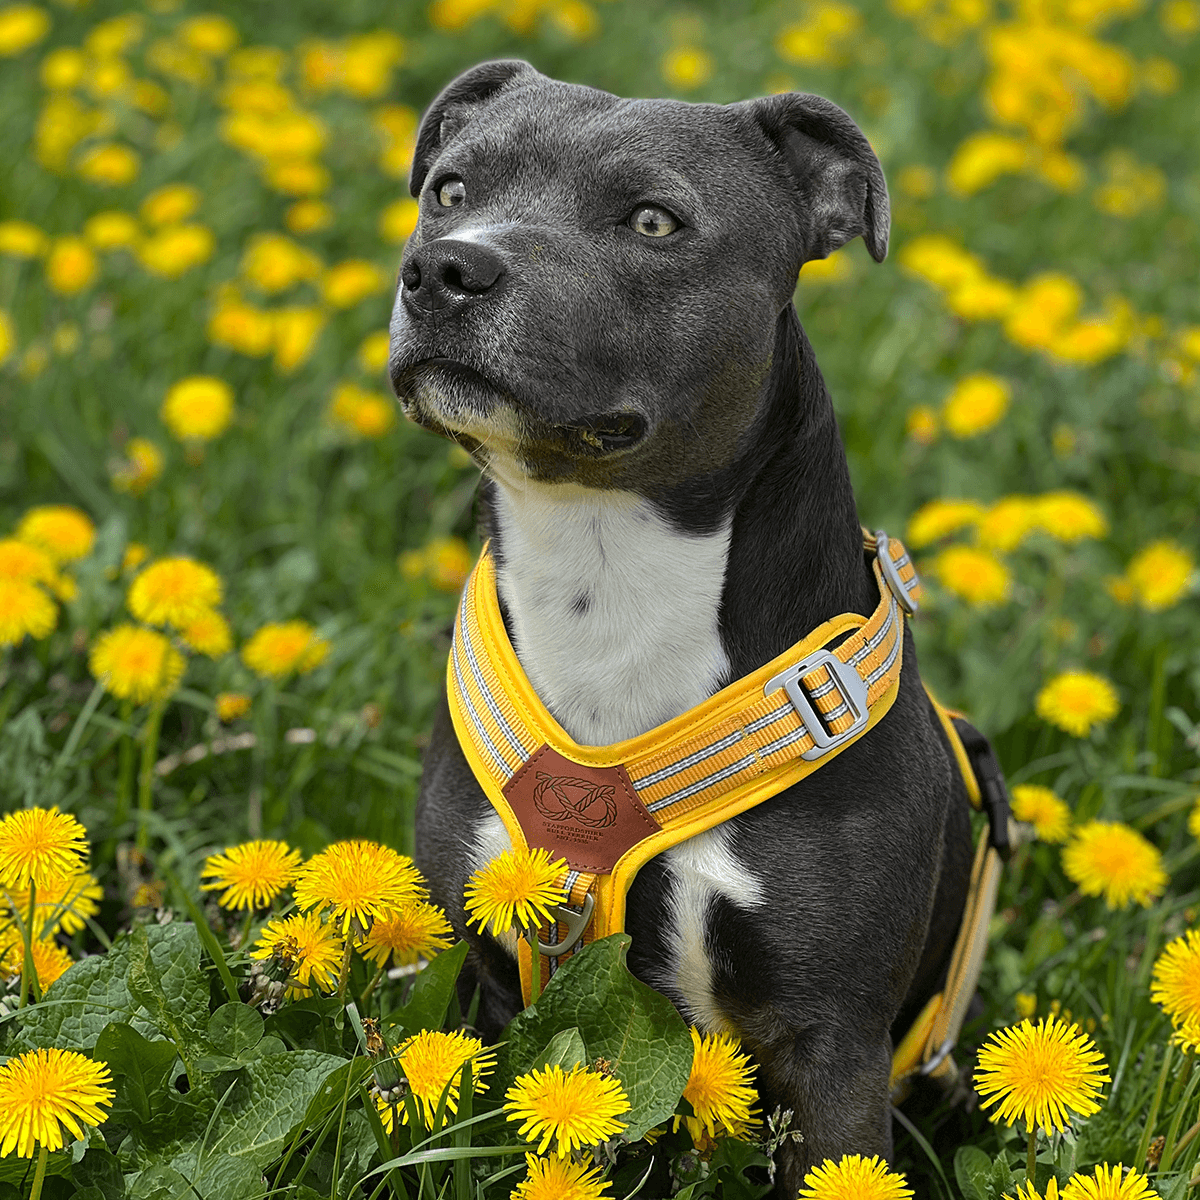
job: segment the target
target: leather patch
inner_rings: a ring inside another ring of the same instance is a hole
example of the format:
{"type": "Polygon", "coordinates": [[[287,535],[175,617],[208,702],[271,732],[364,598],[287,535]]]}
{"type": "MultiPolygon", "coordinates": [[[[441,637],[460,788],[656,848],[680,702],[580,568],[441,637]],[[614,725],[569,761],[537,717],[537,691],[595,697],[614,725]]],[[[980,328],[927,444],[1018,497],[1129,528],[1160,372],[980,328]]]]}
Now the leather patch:
{"type": "Polygon", "coordinates": [[[594,767],[576,763],[545,744],[532,755],[502,789],[531,847],[544,848],[564,859],[572,869],[601,874],[611,873],[623,853],[661,828],[637,796],[624,766],[594,767]]]}

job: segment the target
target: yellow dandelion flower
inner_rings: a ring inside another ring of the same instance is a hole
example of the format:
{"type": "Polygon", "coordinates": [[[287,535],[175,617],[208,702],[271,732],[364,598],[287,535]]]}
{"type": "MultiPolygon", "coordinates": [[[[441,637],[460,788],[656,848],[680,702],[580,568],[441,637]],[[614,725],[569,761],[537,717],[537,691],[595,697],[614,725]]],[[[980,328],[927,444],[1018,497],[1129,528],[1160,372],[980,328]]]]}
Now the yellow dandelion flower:
{"type": "Polygon", "coordinates": [[[1108,531],[1108,522],[1097,506],[1084,496],[1068,491],[1047,492],[1036,499],[1038,525],[1052,536],[1061,541],[1070,543],[1084,539],[1103,537],[1108,531]]]}
{"type": "Polygon", "coordinates": [[[6,361],[14,348],[16,343],[16,337],[11,318],[8,313],[0,308],[0,365],[6,361]]]}
{"type": "Polygon", "coordinates": [[[904,540],[915,550],[937,541],[963,528],[975,525],[984,514],[984,506],[975,501],[965,500],[934,500],[924,505],[910,518],[904,540]]]}
{"type": "Polygon", "coordinates": [[[390,332],[385,329],[371,333],[360,344],[357,357],[361,367],[368,373],[379,374],[387,367],[389,361],[390,343],[390,332]]]}
{"type": "Polygon", "coordinates": [[[1049,788],[1043,786],[1025,784],[1014,786],[1011,791],[1013,815],[1016,820],[1033,825],[1040,841],[1052,843],[1060,843],[1065,841],[1069,835],[1071,823],[1071,812],[1066,803],[1049,788]]]}
{"type": "Polygon", "coordinates": [[[37,506],[24,514],[17,528],[16,539],[39,548],[59,564],[79,559],[90,553],[95,541],[95,527],[90,518],[80,510],[66,505],[37,506]]]}
{"type": "Polygon", "coordinates": [[[159,277],[172,280],[177,279],[189,270],[207,261],[216,250],[216,239],[211,229],[199,224],[191,223],[163,227],[139,243],[136,249],[138,261],[148,272],[159,277]]]}
{"type": "Polygon", "coordinates": [[[908,1200],[915,1194],[907,1187],[905,1176],[890,1171],[886,1163],[877,1156],[869,1158],[856,1155],[844,1155],[837,1164],[828,1159],[806,1173],[798,1200],[908,1200]]]}
{"type": "Polygon", "coordinates": [[[936,410],[927,405],[917,405],[910,409],[906,417],[906,436],[921,445],[930,445],[936,440],[940,426],[936,410]]]}
{"type": "Polygon", "coordinates": [[[286,622],[267,624],[260,628],[243,647],[241,654],[244,663],[257,674],[272,679],[282,679],[294,672],[305,674],[316,668],[329,655],[330,643],[318,635],[314,627],[300,619],[286,622]]]}
{"type": "Polygon", "coordinates": [[[58,609],[43,590],[27,579],[0,576],[0,647],[17,645],[27,634],[36,640],[45,639],[57,624],[58,609]]]}
{"type": "Polygon", "coordinates": [[[0,1158],[14,1153],[21,1157],[32,1158],[38,1145],[55,1152],[67,1143],[62,1126],[66,1127],[74,1139],[84,1138],[86,1127],[101,1125],[109,1115],[102,1110],[111,1104],[115,1096],[108,1067],[75,1051],[52,1048],[35,1050],[0,1063],[0,1158]]]}
{"type": "Polygon", "coordinates": [[[1045,273],[1035,277],[1020,288],[1005,322],[1005,333],[1011,341],[1025,348],[1047,348],[1074,317],[1083,301],[1082,290],[1074,279],[1058,273],[1045,273]]]}
{"type": "Polygon", "coordinates": [[[461,591],[473,565],[473,557],[468,544],[459,537],[433,539],[426,547],[424,553],[424,566],[425,572],[433,586],[439,590],[454,593],[461,591]]]}
{"type": "Polygon", "coordinates": [[[73,816],[61,812],[55,807],[48,809],[34,807],[14,811],[0,820],[0,888],[27,888],[32,880],[35,887],[52,886],[63,878],[73,876],[85,867],[88,850],[85,830],[73,816]]]}
{"type": "Polygon", "coordinates": [[[1142,607],[1150,611],[1160,611],[1178,602],[1187,592],[1196,574],[1196,562],[1188,551],[1173,541],[1159,540],[1145,547],[1129,563],[1126,576],[1132,588],[1133,596],[1142,607]]]}
{"type": "Polygon", "coordinates": [[[754,1069],[747,1055],[738,1053],[739,1044],[735,1038],[721,1033],[702,1036],[693,1026],[691,1033],[693,1044],[693,1059],[689,1079],[682,1096],[692,1105],[694,1116],[684,1119],[695,1144],[699,1144],[704,1137],[711,1138],[721,1135],[742,1137],[755,1122],[754,1105],[758,1098],[752,1080],[754,1069]]]}
{"type": "Polygon", "coordinates": [[[415,229],[419,215],[419,205],[415,199],[404,198],[388,205],[382,212],[379,219],[379,231],[384,240],[396,244],[406,241],[415,229]]]}
{"type": "Polygon", "coordinates": [[[276,338],[276,319],[271,313],[242,302],[236,295],[227,294],[219,303],[208,324],[208,337],[214,344],[227,347],[250,357],[261,357],[271,352],[276,338]]]}
{"type": "Polygon", "coordinates": [[[1011,572],[996,556],[983,549],[966,546],[950,546],[940,552],[929,564],[927,570],[950,592],[979,607],[1001,603],[1009,597],[1012,584],[1011,572]]]}
{"type": "Polygon", "coordinates": [[[313,306],[294,306],[277,309],[274,313],[272,327],[275,368],[285,374],[291,372],[308,360],[314,349],[327,320],[325,312],[321,308],[313,306]]]}
{"type": "Polygon", "coordinates": [[[515,924],[525,929],[550,921],[550,906],[566,903],[566,894],[558,881],[568,869],[564,860],[551,857],[550,851],[540,848],[507,850],[472,875],[465,889],[465,909],[469,915],[467,924],[477,924],[483,929],[490,925],[493,936],[505,933],[515,924]]]}
{"type": "Polygon", "coordinates": [[[259,939],[250,953],[251,959],[264,960],[277,956],[286,963],[289,971],[289,984],[286,995],[288,999],[304,998],[312,994],[314,988],[327,993],[335,990],[339,970],[345,950],[344,943],[331,925],[322,922],[318,912],[270,920],[263,928],[259,939]]]}
{"type": "Polygon", "coordinates": [[[395,402],[389,398],[347,381],[336,388],[327,410],[327,418],[331,423],[360,436],[374,438],[382,436],[395,424],[395,402]]]}
{"type": "Polygon", "coordinates": [[[50,245],[50,239],[41,229],[32,223],[16,220],[0,222],[0,254],[21,258],[30,258],[39,257],[47,252],[50,245]]]}
{"type": "Polygon", "coordinates": [[[1110,681],[1093,673],[1081,671],[1069,671],[1057,675],[1041,688],[1035,700],[1035,711],[1040,718],[1076,737],[1086,737],[1094,727],[1110,721],[1119,711],[1120,705],[1116,690],[1110,681]]]}
{"type": "Polygon", "coordinates": [[[1038,1192],[1033,1182],[1027,1181],[1018,1185],[1015,1198],[1006,1195],[1003,1200],[1060,1200],[1060,1194],[1055,1177],[1051,1177],[1044,1193],[1038,1192]]]}
{"type": "Polygon", "coordinates": [[[961,439],[970,438],[991,428],[999,422],[1007,410],[1011,399],[1011,387],[1004,379],[985,373],[974,373],[958,381],[944,403],[942,413],[943,423],[952,436],[961,439]]]}
{"type": "Polygon", "coordinates": [[[336,308],[347,308],[355,305],[365,298],[387,288],[392,278],[374,263],[359,259],[351,259],[336,264],[328,269],[321,282],[322,293],[326,302],[336,308]]]}
{"type": "Polygon", "coordinates": [[[661,60],[660,67],[664,79],[672,87],[679,90],[693,90],[700,87],[710,79],[714,66],[712,56],[701,48],[692,46],[681,46],[668,51],[661,60]]]}
{"type": "MultiPolygon", "coordinates": [[[[95,876],[86,870],[78,870],[65,875],[45,879],[38,885],[35,900],[35,924],[40,936],[61,931],[69,936],[85,928],[86,919],[95,916],[99,910],[98,902],[103,898],[103,892],[95,876]]],[[[9,910],[14,911],[24,919],[28,911],[30,896],[28,886],[14,886],[5,888],[9,910]]]]}
{"type": "Polygon", "coordinates": [[[1062,1200],[1159,1200],[1159,1194],[1150,1187],[1147,1177],[1131,1168],[1126,1175],[1121,1164],[1111,1168],[1107,1163],[1095,1166],[1092,1176],[1074,1175],[1062,1191],[1062,1200]]]}
{"type": "MultiPolygon", "coordinates": [[[[469,1062],[472,1066],[475,1092],[484,1091],[487,1087],[484,1077],[491,1072],[495,1063],[495,1052],[484,1049],[482,1041],[459,1032],[424,1031],[407,1040],[397,1051],[397,1062],[404,1074],[425,1124],[432,1127],[443,1093],[447,1094],[446,1113],[457,1114],[462,1070],[469,1062]]],[[[407,1124],[407,1112],[402,1109],[402,1122],[407,1124]]]]}
{"type": "Polygon", "coordinates": [[[184,555],[159,560],[144,569],[131,584],[127,598],[128,607],[134,616],[148,624],[167,625],[182,629],[205,616],[220,602],[222,595],[222,581],[211,568],[184,555]]]}
{"type": "Polygon", "coordinates": [[[527,1176],[511,1193],[510,1200],[601,1200],[610,1185],[610,1181],[601,1178],[599,1168],[588,1167],[586,1163],[576,1163],[564,1158],[540,1158],[526,1153],[527,1176]]]}
{"type": "Polygon", "coordinates": [[[298,283],[316,278],[320,273],[322,264],[318,256],[284,236],[276,233],[260,233],[251,238],[241,262],[241,274],[262,291],[271,294],[289,289],[298,283]]]}
{"type": "Polygon", "coordinates": [[[1175,939],[1164,948],[1154,963],[1151,984],[1151,999],[1162,1007],[1170,1019],[1175,1032],[1175,1039],[1191,1050],[1200,1049],[1200,932],[1192,930],[1175,939]]]}
{"type": "Polygon", "coordinates": [[[301,858],[300,852],[279,841],[255,840],[228,848],[221,854],[206,857],[201,874],[202,890],[224,890],[218,900],[221,907],[231,910],[265,908],[294,880],[299,869],[301,858]]]}
{"type": "Polygon", "coordinates": [[[629,1102],[619,1080],[580,1066],[566,1072],[556,1063],[520,1076],[507,1091],[504,1106],[508,1121],[521,1121],[518,1134],[530,1142],[538,1141],[537,1154],[544,1154],[553,1142],[555,1156],[565,1158],[609,1140],[628,1126],[617,1118],[629,1111],[629,1102]]]}
{"type": "Polygon", "coordinates": [[[205,609],[190,620],[179,627],[180,638],[191,650],[215,659],[229,652],[232,647],[232,633],[227,621],[220,613],[213,609],[205,609]]]}
{"type": "Polygon", "coordinates": [[[251,698],[247,693],[221,692],[215,697],[214,704],[217,717],[223,723],[231,722],[242,717],[249,712],[251,705],[251,698]]]}
{"type": "MultiPolygon", "coordinates": [[[[73,965],[73,960],[67,950],[54,941],[39,935],[30,946],[33,965],[39,988],[43,993],[73,965]]],[[[19,979],[24,968],[24,943],[14,932],[0,954],[0,977],[8,980],[19,979]]]]}
{"type": "Polygon", "coordinates": [[[413,900],[425,898],[424,880],[410,859],[390,848],[368,840],[358,839],[334,843],[305,863],[293,884],[297,906],[303,911],[315,908],[319,911],[329,909],[344,934],[353,922],[363,933],[375,919],[387,919],[413,900]]]}
{"type": "Polygon", "coordinates": [[[106,142],[92,147],[81,156],[77,164],[77,172],[85,180],[101,187],[124,187],[133,181],[139,172],[141,163],[140,156],[130,147],[116,142],[106,142]]]}
{"type": "Polygon", "coordinates": [[[169,389],[160,412],[161,417],[173,435],[182,440],[193,440],[207,441],[217,437],[228,427],[233,415],[233,390],[224,380],[210,376],[191,376],[176,383],[169,389]]]}
{"type": "Polygon", "coordinates": [[[1032,1017],[1037,1009],[1037,997],[1035,993],[1018,992],[1014,997],[1014,1009],[1018,1017],[1022,1019],[1032,1017]]]}
{"type": "Polygon", "coordinates": [[[1169,878],[1163,869],[1161,853],[1138,832],[1119,822],[1091,821],[1076,828],[1062,853],[1063,870],[1085,895],[1103,896],[1109,909],[1121,908],[1133,901],[1147,908],[1154,898],[1163,893],[1169,878]]]}
{"type": "Polygon", "coordinates": [[[51,23],[49,15],[43,8],[30,4],[12,4],[0,10],[0,56],[11,57],[19,54],[43,39],[49,31],[51,23]]]}
{"type": "Polygon", "coordinates": [[[386,965],[390,958],[392,965],[410,965],[422,958],[429,958],[452,944],[453,932],[444,912],[433,904],[420,900],[407,902],[389,917],[376,919],[367,935],[356,946],[362,955],[380,967],[386,965]]]}
{"type": "Polygon", "coordinates": [[[223,56],[236,47],[241,39],[235,25],[225,17],[215,14],[202,14],[185,20],[179,27],[178,34],[184,43],[193,50],[214,57],[223,56]]]}
{"type": "Polygon", "coordinates": [[[1200,793],[1195,798],[1193,806],[1188,818],[1187,827],[1190,834],[1200,842],[1200,793]]]}
{"type": "Polygon", "coordinates": [[[45,550],[14,538],[0,539],[0,579],[17,579],[53,585],[57,577],[55,562],[45,550]]]}
{"type": "Polygon", "coordinates": [[[103,251],[132,248],[136,246],[141,236],[141,229],[136,219],[129,213],[117,210],[109,210],[94,215],[85,222],[83,229],[84,238],[90,246],[97,250],[103,251]]]}
{"type": "Polygon", "coordinates": [[[1027,496],[1011,495],[1002,498],[986,510],[976,524],[976,539],[981,546],[995,551],[1009,552],[1017,548],[1039,525],[1039,511],[1036,501],[1027,496]]]}
{"type": "Polygon", "coordinates": [[[150,226],[161,226],[181,223],[194,214],[201,202],[201,194],[198,188],[190,184],[174,183],[158,188],[147,196],[140,206],[140,215],[150,226]]]}
{"type": "Polygon", "coordinates": [[[121,571],[126,573],[135,571],[150,557],[150,549],[142,543],[134,542],[129,542],[122,555],[121,571]]]}
{"type": "Polygon", "coordinates": [[[186,668],[186,661],[163,634],[127,623],[99,635],[92,646],[89,663],[93,676],[111,693],[120,699],[130,699],[138,704],[167,698],[174,691],[186,668]]]}
{"type": "Polygon", "coordinates": [[[284,215],[284,221],[288,229],[294,234],[301,235],[325,229],[333,223],[334,211],[329,204],[317,199],[302,199],[289,206],[284,215]]]}
{"type": "Polygon", "coordinates": [[[1098,1111],[1102,1083],[1110,1080],[1104,1059],[1090,1038],[1077,1026],[1050,1016],[1039,1021],[1036,1026],[1026,1018],[1019,1025],[993,1032],[980,1050],[974,1079],[984,1107],[1000,1103],[989,1119],[1011,1125],[1019,1116],[1031,1130],[1035,1125],[1047,1134],[1064,1131],[1071,1112],[1087,1117],[1098,1111]]]}
{"type": "Polygon", "coordinates": [[[162,451],[155,443],[145,438],[135,437],[128,440],[124,450],[125,458],[109,469],[114,488],[139,497],[163,474],[165,460],[162,451]]]}

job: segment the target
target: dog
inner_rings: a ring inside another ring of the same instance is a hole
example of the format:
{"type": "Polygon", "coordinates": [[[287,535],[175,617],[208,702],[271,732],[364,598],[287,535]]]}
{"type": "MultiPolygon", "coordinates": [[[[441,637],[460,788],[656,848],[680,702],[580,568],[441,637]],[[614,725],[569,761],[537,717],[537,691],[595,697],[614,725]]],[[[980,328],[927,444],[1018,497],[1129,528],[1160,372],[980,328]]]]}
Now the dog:
{"type": "MultiPolygon", "coordinates": [[[[504,621],[525,673],[549,711],[578,744],[606,745],[655,728],[768,662],[836,613],[871,613],[878,601],[831,400],[791,300],[800,267],[861,236],[876,262],[886,257],[890,207],[883,172],[865,136],[845,112],[822,97],[790,93],[729,105],[629,99],[548,78],[523,61],[493,61],[466,71],[436,98],[419,124],[410,183],[420,219],[404,250],[391,326],[390,375],[407,416],[466,448],[482,468],[481,521],[492,548],[504,621]]],[[[941,984],[963,911],[972,854],[968,798],[946,737],[920,680],[907,628],[898,696],[886,719],[805,781],[650,860],[628,892],[629,968],[703,1030],[734,1030],[756,1059],[763,1112],[789,1108],[800,1135],[782,1147],[778,1194],[795,1195],[808,1168],[846,1153],[891,1154],[889,1072],[893,1043],[941,984]]],[[[510,845],[503,826],[466,762],[443,700],[426,755],[416,814],[416,860],[470,951],[460,984],[467,999],[479,988],[478,1029],[493,1038],[522,1005],[513,949],[465,927],[462,894],[470,874],[510,845]]]]}

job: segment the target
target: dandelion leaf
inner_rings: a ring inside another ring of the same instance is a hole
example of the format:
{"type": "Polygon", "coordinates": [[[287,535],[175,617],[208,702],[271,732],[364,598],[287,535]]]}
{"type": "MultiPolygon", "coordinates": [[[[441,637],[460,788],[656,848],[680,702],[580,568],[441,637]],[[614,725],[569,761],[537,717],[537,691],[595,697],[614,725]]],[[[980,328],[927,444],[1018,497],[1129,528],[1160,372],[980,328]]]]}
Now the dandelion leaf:
{"type": "Polygon", "coordinates": [[[991,1190],[989,1185],[992,1169],[992,1159],[980,1149],[974,1146],[965,1145],[958,1148],[953,1165],[956,1181],[966,1200],[990,1200],[991,1190]]]}
{"type": "Polygon", "coordinates": [[[577,1027],[586,1048],[589,1063],[602,1060],[621,1081],[630,1103],[625,1136],[632,1142],[672,1115],[688,1079],[693,1054],[689,1031],[670,1001],[632,976],[625,963],[631,938],[621,933],[593,942],[566,962],[556,973],[536,1004],[517,1015],[507,1028],[499,1054],[494,1091],[500,1095],[518,1075],[531,1069],[557,1033],[577,1027]]]}
{"type": "Polygon", "coordinates": [[[92,1058],[106,1062],[112,1074],[117,1095],[111,1115],[126,1125],[132,1122],[144,1124],[151,1121],[156,1099],[161,1096],[170,1071],[178,1056],[174,1043],[170,1041],[149,1041],[127,1023],[110,1022],[102,1031],[95,1043],[92,1058]]]}
{"type": "Polygon", "coordinates": [[[467,942],[460,942],[438,955],[417,975],[410,998],[404,1006],[386,1018],[385,1025],[399,1025],[412,1034],[427,1029],[437,1030],[441,1028],[447,1012],[456,996],[457,979],[468,950],[467,942]]]}

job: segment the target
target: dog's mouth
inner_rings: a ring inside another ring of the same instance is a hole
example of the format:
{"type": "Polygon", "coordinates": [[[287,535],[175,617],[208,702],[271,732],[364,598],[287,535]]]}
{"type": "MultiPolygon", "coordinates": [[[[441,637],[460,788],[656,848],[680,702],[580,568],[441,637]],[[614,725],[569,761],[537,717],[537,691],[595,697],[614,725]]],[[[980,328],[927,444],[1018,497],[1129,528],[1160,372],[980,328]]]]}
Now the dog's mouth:
{"type": "Polygon", "coordinates": [[[631,448],[644,439],[648,431],[648,423],[642,415],[634,412],[611,412],[584,417],[578,421],[554,426],[559,430],[597,451],[608,453],[631,448]]]}

